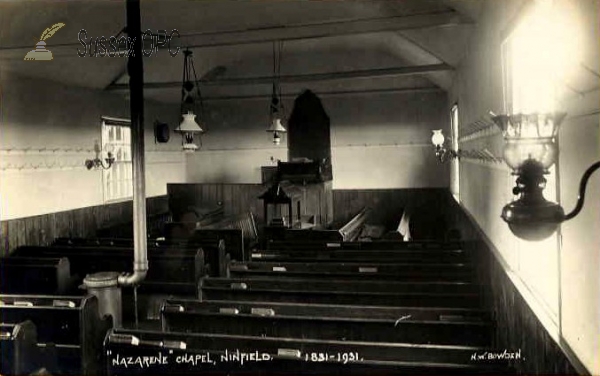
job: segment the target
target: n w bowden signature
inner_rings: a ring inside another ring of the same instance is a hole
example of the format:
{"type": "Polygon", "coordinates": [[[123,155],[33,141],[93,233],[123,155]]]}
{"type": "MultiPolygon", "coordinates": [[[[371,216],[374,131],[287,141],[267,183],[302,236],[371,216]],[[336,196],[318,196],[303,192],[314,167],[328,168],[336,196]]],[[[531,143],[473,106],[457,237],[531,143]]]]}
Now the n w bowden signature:
{"type": "Polygon", "coordinates": [[[503,352],[491,352],[487,351],[480,353],[475,352],[471,356],[471,361],[483,361],[504,360],[522,360],[526,359],[522,357],[521,348],[515,352],[510,352],[505,348],[503,352]]]}

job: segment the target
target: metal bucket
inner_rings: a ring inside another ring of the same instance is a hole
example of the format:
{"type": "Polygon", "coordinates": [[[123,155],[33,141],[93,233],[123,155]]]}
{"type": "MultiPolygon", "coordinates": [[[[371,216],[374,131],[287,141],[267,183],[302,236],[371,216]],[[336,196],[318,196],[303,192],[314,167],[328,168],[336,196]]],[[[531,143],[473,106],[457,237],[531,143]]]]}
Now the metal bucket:
{"type": "Polygon", "coordinates": [[[89,293],[97,297],[99,304],[99,311],[100,315],[111,315],[113,319],[113,326],[117,328],[122,328],[122,299],[121,290],[118,284],[118,279],[119,273],[115,272],[99,272],[97,273],[87,275],[83,282],[85,287],[89,293]]]}

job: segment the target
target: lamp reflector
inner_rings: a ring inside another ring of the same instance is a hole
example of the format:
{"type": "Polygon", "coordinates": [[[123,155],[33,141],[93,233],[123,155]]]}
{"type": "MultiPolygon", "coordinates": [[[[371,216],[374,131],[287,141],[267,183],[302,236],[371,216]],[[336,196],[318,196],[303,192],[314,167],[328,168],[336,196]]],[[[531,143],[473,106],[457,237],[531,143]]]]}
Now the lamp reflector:
{"type": "Polygon", "coordinates": [[[268,129],[267,128],[267,132],[282,132],[280,133],[286,132],[286,130],[283,126],[279,117],[274,117],[268,129]]]}
{"type": "Polygon", "coordinates": [[[188,111],[188,113],[183,115],[183,120],[180,124],[175,130],[176,132],[187,133],[200,133],[204,132],[200,125],[195,121],[196,115],[192,111],[188,111]]]}

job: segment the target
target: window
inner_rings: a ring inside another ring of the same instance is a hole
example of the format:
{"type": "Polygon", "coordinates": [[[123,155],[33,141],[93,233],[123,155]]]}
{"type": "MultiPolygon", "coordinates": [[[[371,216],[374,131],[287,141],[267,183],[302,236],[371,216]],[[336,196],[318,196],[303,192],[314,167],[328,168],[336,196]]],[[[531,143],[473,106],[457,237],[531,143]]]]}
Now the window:
{"type": "Polygon", "coordinates": [[[126,119],[122,119],[102,117],[102,150],[112,150],[115,160],[112,167],[103,171],[104,202],[119,200],[131,199],[133,194],[133,181],[132,170],[131,147],[131,134],[130,121],[126,119]]]}
{"type": "Polygon", "coordinates": [[[557,101],[567,90],[566,80],[579,60],[579,38],[577,38],[577,29],[565,10],[559,7],[560,3],[555,0],[538,0],[529,2],[530,6],[502,44],[503,64],[504,100],[505,113],[526,113],[555,111],[557,101]]]}
{"type": "MultiPolygon", "coordinates": [[[[527,3],[529,7],[504,41],[502,47],[503,69],[504,111],[511,114],[524,113],[542,113],[560,110],[559,104],[567,89],[566,81],[578,61],[578,38],[574,35],[577,31],[570,22],[568,12],[560,8],[566,3],[553,0],[538,0],[527,3]]],[[[527,299],[529,304],[549,332],[554,336],[559,331],[559,282],[559,245],[558,234],[542,241],[530,242],[514,239],[515,259],[510,266],[527,288],[526,294],[532,294],[534,301],[527,299]]],[[[558,180],[555,165],[545,177],[547,181],[544,193],[545,198],[551,201],[557,201],[558,180]]]]}
{"type": "MultiPolygon", "coordinates": [[[[454,104],[451,109],[451,123],[450,121],[451,129],[451,146],[453,150],[458,150],[459,148],[458,144],[459,132],[458,104],[454,104]]],[[[460,167],[460,163],[459,158],[455,158],[452,162],[451,169],[451,192],[455,199],[459,201],[460,176],[459,171],[460,167]]]]}

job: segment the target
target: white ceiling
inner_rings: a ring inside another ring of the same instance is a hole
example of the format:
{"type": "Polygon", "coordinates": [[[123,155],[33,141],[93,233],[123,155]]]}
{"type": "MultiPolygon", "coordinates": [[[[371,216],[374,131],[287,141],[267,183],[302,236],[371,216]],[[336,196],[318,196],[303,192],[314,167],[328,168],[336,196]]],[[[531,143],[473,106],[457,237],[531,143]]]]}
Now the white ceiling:
{"type": "MultiPolygon", "coordinates": [[[[299,75],[365,71],[362,78],[324,79],[282,84],[284,93],[296,93],[303,88],[310,88],[319,92],[381,90],[439,87],[446,90],[451,82],[454,67],[459,63],[481,9],[482,2],[477,0],[356,0],[332,1],[282,0],[256,1],[246,0],[143,0],[141,4],[142,30],[177,29],[184,37],[176,42],[184,46],[217,44],[217,46],[192,48],[198,77],[218,67],[225,67],[224,72],[213,80],[272,76],[272,41],[284,38],[281,75],[299,75]],[[449,70],[422,74],[370,76],[371,70],[389,69],[447,63],[449,70]],[[418,27],[406,28],[406,19],[418,19],[418,27]],[[439,17],[452,16],[452,22],[437,25],[439,17]],[[390,23],[401,26],[372,31],[373,27],[379,28],[390,23]]],[[[82,1],[0,1],[0,62],[3,68],[25,76],[54,80],[64,84],[104,90],[113,82],[127,84],[126,58],[78,58],[76,50],[82,47],[77,38],[79,31],[85,28],[88,37],[111,36],[120,32],[126,24],[125,1],[121,0],[82,1]],[[23,62],[23,56],[34,47],[44,29],[58,21],[67,24],[46,42],[56,58],[50,62],[23,62]]],[[[172,58],[165,49],[144,60],[144,81],[148,83],[181,81],[183,54],[172,58]]],[[[270,94],[270,84],[221,84],[217,82],[203,87],[203,95],[207,97],[266,95],[270,94]]],[[[146,97],[168,102],[177,102],[179,90],[175,88],[146,89],[146,97]]]]}

